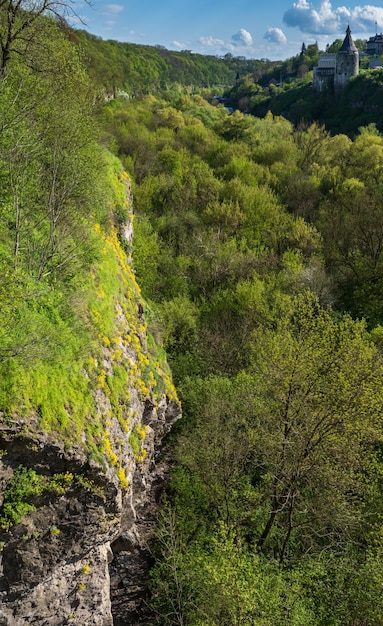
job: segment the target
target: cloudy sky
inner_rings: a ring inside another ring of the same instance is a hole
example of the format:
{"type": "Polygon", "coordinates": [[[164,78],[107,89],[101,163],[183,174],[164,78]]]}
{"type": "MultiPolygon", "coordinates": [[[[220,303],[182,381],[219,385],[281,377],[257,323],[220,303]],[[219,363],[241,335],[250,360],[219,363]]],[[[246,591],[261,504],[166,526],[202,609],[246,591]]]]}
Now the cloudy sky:
{"type": "Polygon", "coordinates": [[[383,8],[375,5],[350,3],[344,4],[322,0],[306,1],[272,0],[260,2],[255,0],[159,0],[117,0],[109,3],[102,0],[92,0],[92,7],[78,5],[78,13],[84,19],[86,30],[103,38],[152,45],[162,45],[169,49],[181,50],[186,49],[206,54],[223,55],[229,52],[236,56],[240,55],[253,58],[283,59],[299,53],[303,41],[307,45],[316,41],[321,49],[338,37],[342,39],[349,23],[354,38],[367,38],[383,30],[383,8]]]}

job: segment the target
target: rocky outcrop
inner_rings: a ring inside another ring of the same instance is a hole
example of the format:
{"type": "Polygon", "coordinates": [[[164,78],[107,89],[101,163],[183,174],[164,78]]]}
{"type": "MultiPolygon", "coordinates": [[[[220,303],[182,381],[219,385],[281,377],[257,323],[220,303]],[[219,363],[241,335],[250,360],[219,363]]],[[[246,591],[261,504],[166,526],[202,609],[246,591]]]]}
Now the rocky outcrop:
{"type": "Polygon", "coordinates": [[[112,471],[105,471],[95,463],[90,463],[78,449],[69,451],[42,438],[30,440],[23,433],[23,425],[1,430],[0,445],[3,453],[0,465],[0,478],[5,485],[20,465],[31,467],[40,475],[58,483],[41,494],[29,498],[29,504],[35,508],[19,523],[0,533],[1,557],[0,598],[0,624],[10,626],[33,624],[56,626],[68,623],[82,625],[112,625],[110,565],[113,579],[112,586],[118,605],[117,613],[121,624],[133,623],[126,613],[137,614],[137,605],[141,603],[142,583],[139,579],[140,572],[144,572],[147,561],[147,543],[154,529],[155,517],[155,495],[163,480],[163,466],[156,467],[156,455],[162,438],[173,421],[180,416],[178,404],[163,400],[157,408],[137,403],[141,410],[136,419],[150,426],[150,434],[145,444],[147,454],[143,464],[131,463],[129,486],[123,490],[112,471]]]}
{"type": "MultiPolygon", "coordinates": [[[[83,372],[84,400],[92,407],[80,431],[71,435],[70,428],[62,431],[45,428],[37,407],[22,418],[16,410],[13,415],[0,415],[0,626],[21,626],[28,624],[51,626],[74,624],[81,626],[102,626],[143,623],[145,574],[149,558],[148,546],[155,527],[157,501],[165,476],[165,467],[158,460],[162,439],[180,416],[180,408],[166,366],[148,332],[144,303],[127,256],[120,245],[117,233],[113,227],[105,234],[97,229],[105,243],[105,254],[114,255],[118,262],[121,286],[113,305],[114,323],[108,335],[101,333],[83,372]]],[[[100,301],[105,298],[102,282],[94,269],[100,301]]],[[[131,221],[122,229],[130,245],[132,233],[131,221]]],[[[128,207],[130,205],[130,189],[127,177],[123,176],[128,207]]],[[[95,324],[101,315],[95,312],[95,324]]]]}

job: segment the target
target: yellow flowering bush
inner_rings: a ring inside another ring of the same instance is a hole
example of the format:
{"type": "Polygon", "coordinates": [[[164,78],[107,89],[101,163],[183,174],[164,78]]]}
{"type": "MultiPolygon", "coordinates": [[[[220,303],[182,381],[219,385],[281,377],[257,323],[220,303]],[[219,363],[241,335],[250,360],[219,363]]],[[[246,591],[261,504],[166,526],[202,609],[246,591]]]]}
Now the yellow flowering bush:
{"type": "Polygon", "coordinates": [[[140,463],[144,460],[147,455],[147,450],[143,448],[143,443],[148,431],[148,427],[141,424],[137,424],[134,428],[129,437],[129,442],[131,446],[136,461],[140,463]]]}
{"type": "Polygon", "coordinates": [[[124,468],[120,467],[118,471],[118,477],[120,484],[121,488],[126,489],[128,488],[129,484],[129,482],[126,476],[126,474],[124,468]]]}

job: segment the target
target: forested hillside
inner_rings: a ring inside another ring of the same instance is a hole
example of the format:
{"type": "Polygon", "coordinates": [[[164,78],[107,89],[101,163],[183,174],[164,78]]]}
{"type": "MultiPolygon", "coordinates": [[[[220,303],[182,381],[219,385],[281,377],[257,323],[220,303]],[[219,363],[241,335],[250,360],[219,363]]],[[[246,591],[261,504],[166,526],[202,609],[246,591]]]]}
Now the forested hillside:
{"type": "Polygon", "coordinates": [[[285,119],[268,114],[263,120],[211,106],[201,98],[182,96],[169,102],[149,97],[130,103],[115,101],[103,108],[103,125],[124,165],[134,178],[135,234],[134,252],[138,279],[145,293],[159,312],[158,331],[171,358],[171,367],[183,402],[184,418],[173,441],[173,472],[158,533],[157,560],[151,575],[152,601],[159,624],[226,625],[377,625],[383,621],[381,520],[382,510],[381,457],[383,438],[382,350],[382,194],[383,138],[372,128],[363,129],[354,141],[343,135],[331,136],[315,123],[297,130],[285,119]]]}
{"type": "Polygon", "coordinates": [[[111,96],[121,90],[130,96],[153,93],[182,86],[199,89],[203,88],[231,86],[237,76],[251,72],[263,73],[273,63],[257,60],[250,60],[228,54],[221,58],[211,55],[204,55],[193,53],[189,50],[179,51],[172,51],[160,46],[149,46],[119,42],[112,40],[105,41],[84,31],[76,30],[69,32],[70,37],[83,51],[84,59],[90,72],[93,82],[103,88],[111,96]]]}
{"type": "Polygon", "coordinates": [[[0,383],[0,583],[5,623],[78,624],[111,624],[113,611],[116,626],[128,623],[188,626],[380,626],[383,622],[383,464],[383,207],[383,143],[372,108],[369,124],[350,134],[331,134],[318,122],[297,125],[268,111],[262,118],[212,105],[188,87],[226,83],[236,69],[233,58],[222,60],[106,42],[69,30],[58,21],[19,10],[15,22],[4,18],[4,3],[0,7],[0,160],[1,268],[0,383]],[[153,562],[140,612],[130,606],[131,595],[137,601],[142,560],[153,562]],[[156,519],[146,495],[153,485],[152,501],[162,501],[155,542],[148,547],[146,534],[156,519]],[[183,416],[168,438],[166,453],[160,458],[159,441],[179,415],[177,392],[183,403],[183,416]],[[163,492],[155,468],[159,460],[168,465],[169,483],[163,492]],[[136,97],[105,99],[121,89],[136,97]],[[130,180],[132,185],[134,221],[130,211],[130,180]],[[110,607],[110,594],[117,598],[118,610],[110,607]],[[165,348],[177,390],[172,385],[165,348]]]}
{"type": "Polygon", "coordinates": [[[304,79],[293,80],[281,86],[262,87],[251,75],[245,76],[225,93],[232,106],[242,111],[263,118],[269,110],[275,115],[283,115],[296,126],[302,123],[310,123],[315,122],[325,125],[326,129],[333,134],[343,133],[352,137],[356,136],[360,127],[375,124],[380,132],[383,128],[383,107],[382,103],[383,77],[382,70],[362,70],[359,76],[352,79],[347,87],[335,97],[333,93],[315,93],[312,88],[312,75],[311,71],[304,79]]]}

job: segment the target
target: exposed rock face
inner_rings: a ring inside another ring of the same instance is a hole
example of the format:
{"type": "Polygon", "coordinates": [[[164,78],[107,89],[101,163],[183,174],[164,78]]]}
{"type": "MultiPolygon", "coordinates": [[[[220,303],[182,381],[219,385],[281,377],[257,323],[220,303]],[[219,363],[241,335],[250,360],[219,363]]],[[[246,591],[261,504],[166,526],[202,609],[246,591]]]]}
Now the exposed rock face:
{"type": "Polygon", "coordinates": [[[112,589],[117,602],[115,624],[131,624],[142,595],[139,578],[140,572],[145,570],[147,556],[146,545],[155,525],[155,495],[163,479],[163,468],[155,463],[156,450],[172,422],[180,416],[179,406],[164,399],[157,408],[141,405],[137,419],[150,425],[150,435],[145,443],[145,448],[148,452],[142,464],[135,463],[129,474],[131,482],[127,490],[122,489],[114,473],[88,462],[80,450],[68,452],[44,439],[31,441],[22,434],[22,425],[11,429],[3,429],[0,438],[0,447],[4,451],[0,464],[0,480],[7,482],[20,463],[27,464],[43,475],[50,476],[66,473],[81,477],[82,485],[74,479],[63,493],[47,492],[30,500],[36,508],[6,532],[0,532],[1,551],[0,599],[0,624],[10,626],[29,624],[52,626],[67,624],[105,626],[113,624],[110,589],[109,565],[112,573],[112,589]]]}
{"type": "MultiPolygon", "coordinates": [[[[66,432],[45,431],[37,410],[26,418],[0,416],[0,626],[22,626],[26,624],[57,626],[72,624],[79,626],[103,626],[145,623],[139,616],[143,590],[143,580],[148,560],[147,546],[155,526],[156,514],[156,496],[164,479],[164,467],[156,462],[162,439],[181,415],[169,376],[154,347],[150,347],[141,295],[130,266],[130,260],[119,246],[117,237],[113,230],[105,235],[105,253],[114,254],[120,266],[122,288],[114,305],[115,322],[109,337],[101,336],[88,370],[84,371],[84,391],[93,407],[81,432],[70,438],[66,432]]],[[[127,206],[131,206],[129,181],[125,175],[127,206]]],[[[130,222],[123,230],[130,245],[132,230],[130,222]]]]}

